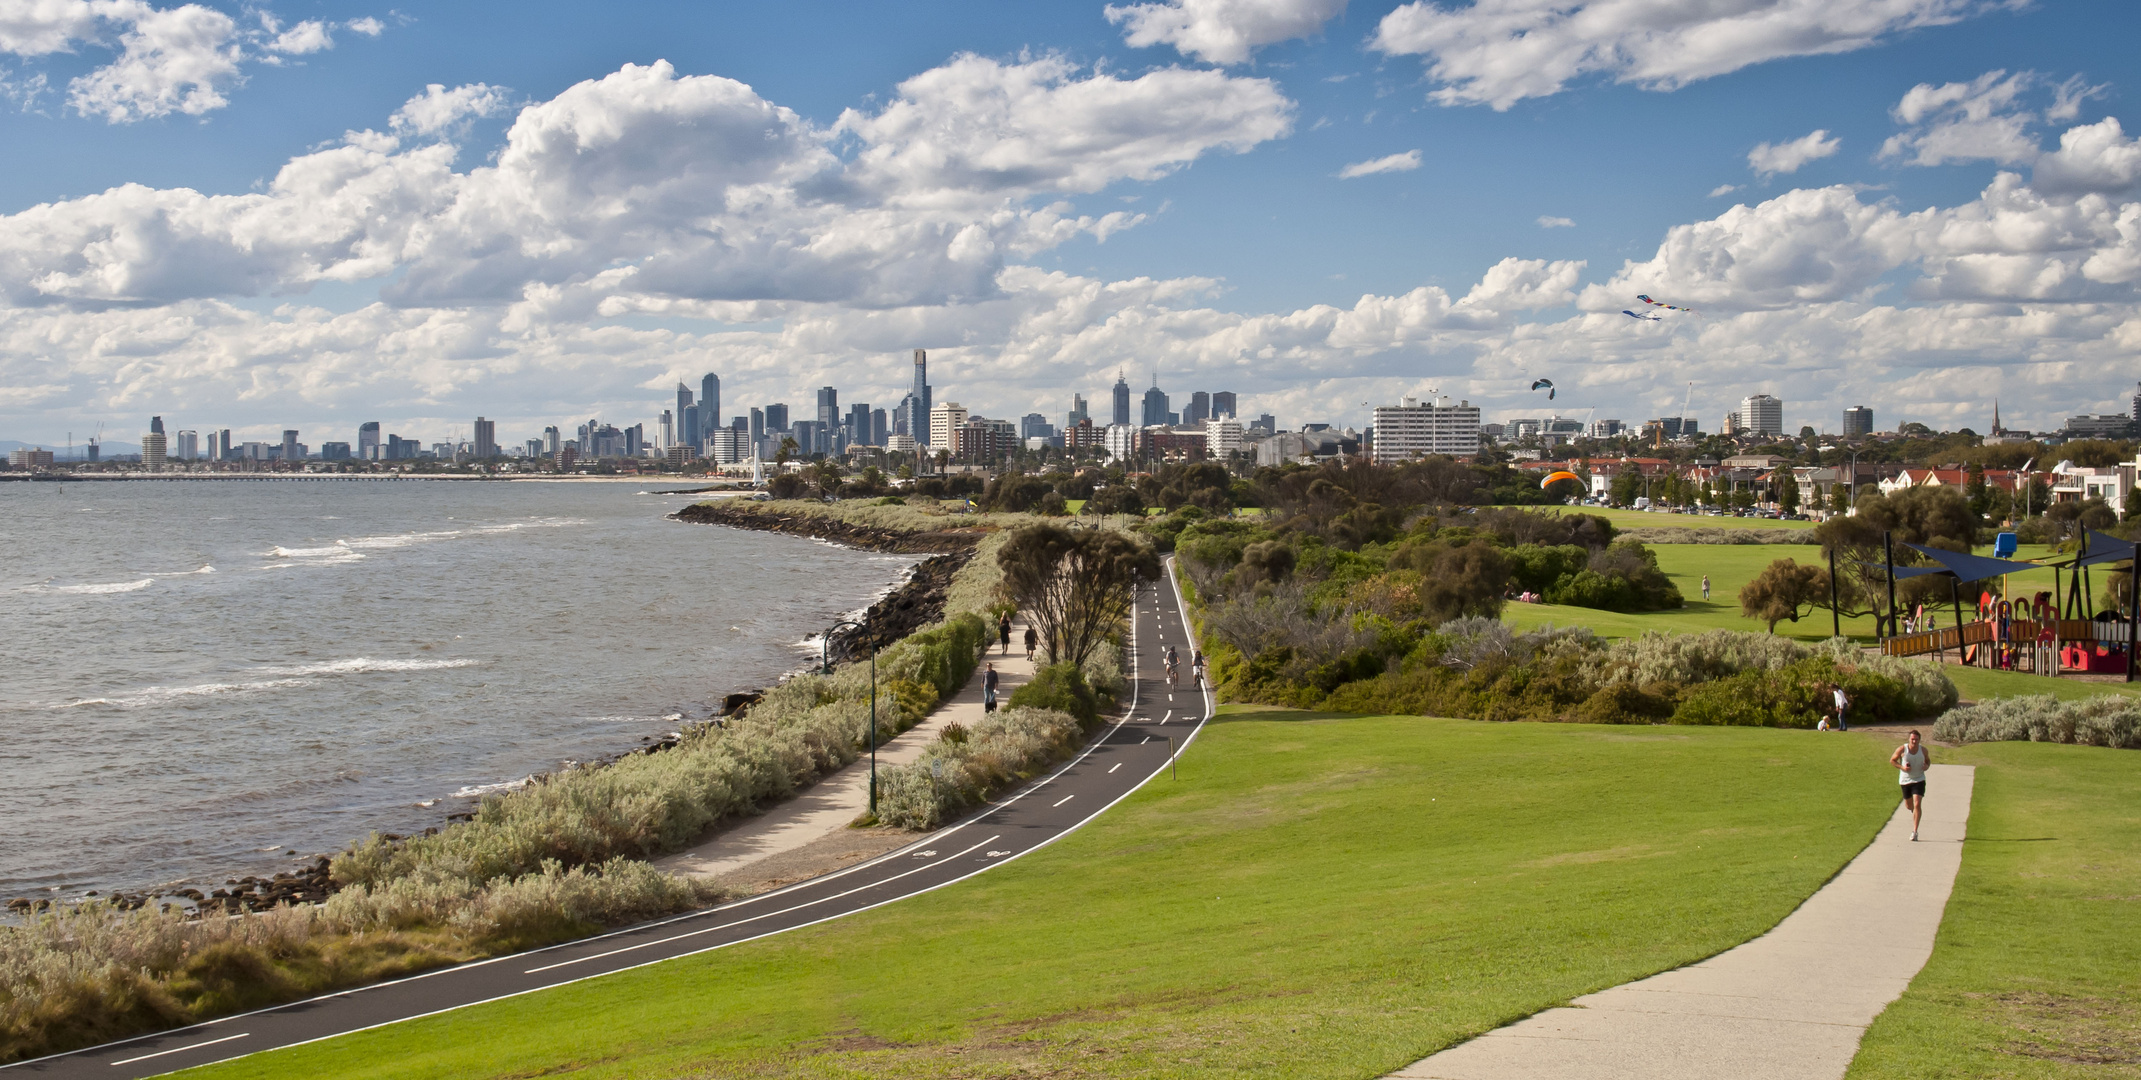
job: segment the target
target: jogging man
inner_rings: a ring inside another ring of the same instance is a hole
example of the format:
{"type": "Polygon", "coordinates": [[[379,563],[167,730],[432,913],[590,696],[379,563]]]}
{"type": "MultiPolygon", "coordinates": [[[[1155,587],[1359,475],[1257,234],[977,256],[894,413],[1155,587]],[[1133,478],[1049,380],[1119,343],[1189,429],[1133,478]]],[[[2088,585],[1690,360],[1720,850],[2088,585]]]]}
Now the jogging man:
{"type": "Polygon", "coordinates": [[[1903,802],[1911,810],[1913,822],[1911,840],[1917,841],[1926,786],[1926,770],[1930,763],[1929,753],[1921,744],[1920,731],[1913,729],[1908,732],[1907,741],[1891,755],[1891,764],[1898,768],[1900,785],[1903,802]]]}

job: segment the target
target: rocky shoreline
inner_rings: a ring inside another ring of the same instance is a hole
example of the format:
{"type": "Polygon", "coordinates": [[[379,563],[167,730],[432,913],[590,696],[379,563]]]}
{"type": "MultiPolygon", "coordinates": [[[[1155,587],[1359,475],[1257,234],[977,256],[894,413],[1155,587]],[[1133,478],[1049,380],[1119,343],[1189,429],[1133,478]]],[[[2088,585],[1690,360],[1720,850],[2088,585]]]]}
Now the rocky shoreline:
{"type": "MultiPolygon", "coordinates": [[[[864,550],[902,554],[933,554],[915,565],[907,580],[876,602],[857,620],[861,625],[834,635],[829,652],[837,662],[866,657],[870,648],[883,648],[941,618],[952,578],[971,558],[982,531],[953,529],[921,534],[857,525],[827,517],[761,513],[701,502],[671,515],[678,520],[810,537],[864,550]]],[[[122,910],[182,907],[200,915],[266,911],[285,903],[320,903],[336,890],[329,873],[332,855],[316,854],[285,872],[228,878],[222,887],[205,891],[193,886],[132,892],[116,890],[107,895],[90,892],[83,899],[100,900],[122,910]]],[[[595,768],[630,755],[660,753],[681,741],[672,735],[646,738],[646,745],[577,766],[595,768]]],[[[35,915],[68,905],[68,900],[17,898],[0,905],[11,916],[35,915]]],[[[730,693],[724,700],[719,716],[730,716],[763,698],[763,690],[730,693]]],[[[448,821],[469,819],[473,813],[448,814],[448,821]]]]}

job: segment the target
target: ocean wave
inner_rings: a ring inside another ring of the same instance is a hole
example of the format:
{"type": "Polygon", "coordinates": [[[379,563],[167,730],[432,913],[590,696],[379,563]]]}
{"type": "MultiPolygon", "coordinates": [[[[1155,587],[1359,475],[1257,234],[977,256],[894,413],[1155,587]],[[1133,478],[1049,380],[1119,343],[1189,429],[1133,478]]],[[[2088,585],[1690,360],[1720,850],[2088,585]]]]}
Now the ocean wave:
{"type": "Polygon", "coordinates": [[[440,659],[436,660],[414,659],[405,660],[360,657],[348,659],[287,667],[271,667],[260,669],[263,673],[297,676],[310,675],[382,673],[439,670],[475,666],[483,662],[475,659],[440,659]]]}
{"type": "Polygon", "coordinates": [[[533,775],[516,780],[489,784],[463,786],[452,793],[451,797],[460,799],[481,798],[485,796],[519,790],[533,781],[533,775]]]}
{"type": "Polygon", "coordinates": [[[153,578],[160,578],[179,577],[215,573],[215,568],[210,565],[203,565],[197,569],[189,571],[156,573],[149,574],[153,578]]]}
{"type": "Polygon", "coordinates": [[[39,584],[26,587],[21,591],[61,594],[98,595],[132,592],[154,585],[154,577],[147,577],[127,582],[64,585],[39,584]]]}
{"type": "Polygon", "coordinates": [[[361,537],[337,542],[351,549],[394,549],[420,544],[454,539],[465,534],[463,530],[447,530],[430,532],[408,533],[361,537]]]}
{"type": "Polygon", "coordinates": [[[73,708],[96,705],[120,708],[133,708],[165,704],[184,698],[260,691],[312,685],[313,679],[290,677],[246,682],[201,684],[178,687],[152,687],[130,694],[106,698],[90,698],[61,703],[55,708],[73,708]]]}
{"type": "Polygon", "coordinates": [[[278,545],[265,554],[269,557],[300,559],[323,558],[339,558],[355,554],[345,542],[337,541],[335,544],[323,547],[309,548],[288,548],[278,545]]]}

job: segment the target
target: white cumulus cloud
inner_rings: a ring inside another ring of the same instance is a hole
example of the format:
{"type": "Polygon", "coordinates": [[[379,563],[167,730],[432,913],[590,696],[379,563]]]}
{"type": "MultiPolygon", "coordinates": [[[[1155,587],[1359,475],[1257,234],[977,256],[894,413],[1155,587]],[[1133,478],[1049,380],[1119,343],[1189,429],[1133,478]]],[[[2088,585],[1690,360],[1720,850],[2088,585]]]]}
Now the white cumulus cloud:
{"type": "Polygon", "coordinates": [[[1816,129],[1805,136],[1788,142],[1776,144],[1765,142],[1758,144],[1747,156],[1748,165],[1757,175],[1765,177],[1793,173],[1811,161],[1833,156],[1840,148],[1840,140],[1829,136],[1825,129],[1816,129]]]}
{"type": "Polygon", "coordinates": [[[1345,9],[1348,0],[1166,0],[1162,2],[1107,6],[1104,11],[1108,21],[1125,27],[1125,39],[1132,47],[1170,45],[1183,55],[1218,64],[1238,64],[1247,61],[1256,48],[1314,34],[1345,9]]]}
{"type": "Polygon", "coordinates": [[[1730,184],[1721,184],[1709,191],[1707,197],[1714,198],[1729,194],[1736,191],[1740,190],[1740,185],[1730,184]]]}
{"type": "Polygon", "coordinates": [[[1912,127],[1886,140],[1879,155],[1884,159],[1900,159],[1910,165],[1931,166],[1979,160],[2011,164],[2027,162],[2039,153],[2038,143],[2029,130],[2036,116],[2018,106],[2021,95],[2038,80],[2029,72],[2010,74],[1998,69],[1970,81],[1939,85],[1919,84],[1906,93],[1891,112],[1898,122],[1912,127]]]}
{"type": "Polygon", "coordinates": [[[1571,81],[1591,75],[1664,91],[1777,58],[1845,52],[1868,47],[1899,31],[1952,22],[1996,8],[2014,6],[2011,0],[1740,0],[1700,2],[1685,0],[1480,0],[1461,6],[1429,0],[1413,0],[1383,18],[1370,46],[1386,54],[1423,56],[1430,78],[1441,85],[1430,97],[1445,105],[1485,104],[1502,111],[1522,100],[1561,92],[1571,81]]]}
{"type": "Polygon", "coordinates": [[[1346,165],[1336,175],[1343,180],[1384,173],[1412,171],[1418,169],[1422,163],[1421,150],[1413,149],[1404,152],[1346,165]]]}
{"type": "Polygon", "coordinates": [[[390,117],[389,124],[393,130],[427,136],[450,132],[472,119],[497,115],[508,106],[507,90],[481,83],[468,84],[448,89],[442,84],[433,83],[427,86],[425,93],[411,98],[390,117]]]}

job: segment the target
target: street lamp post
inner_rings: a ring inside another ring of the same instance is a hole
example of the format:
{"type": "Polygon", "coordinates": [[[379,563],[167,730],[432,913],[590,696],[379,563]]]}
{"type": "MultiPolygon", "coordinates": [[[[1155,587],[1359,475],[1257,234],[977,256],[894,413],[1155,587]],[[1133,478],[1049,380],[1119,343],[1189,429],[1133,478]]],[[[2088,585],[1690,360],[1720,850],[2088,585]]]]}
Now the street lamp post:
{"type": "MultiPolygon", "coordinates": [[[[870,774],[869,795],[869,813],[874,818],[878,810],[877,751],[877,660],[878,648],[873,636],[870,646],[870,710],[869,733],[870,774]]],[[[829,675],[832,671],[829,649],[831,637],[843,629],[867,630],[862,624],[849,620],[845,620],[826,630],[821,639],[821,673],[829,675]]]]}

